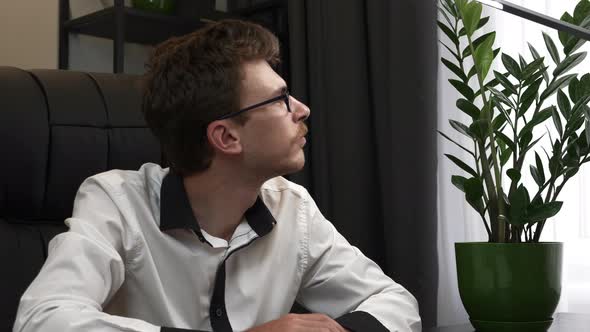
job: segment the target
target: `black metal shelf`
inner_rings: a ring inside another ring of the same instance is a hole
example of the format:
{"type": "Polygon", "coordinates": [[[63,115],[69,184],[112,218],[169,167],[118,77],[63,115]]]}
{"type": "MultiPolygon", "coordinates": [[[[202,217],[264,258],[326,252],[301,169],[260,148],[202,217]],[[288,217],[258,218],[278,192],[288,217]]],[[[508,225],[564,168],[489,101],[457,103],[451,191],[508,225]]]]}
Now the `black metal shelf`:
{"type": "MultiPolygon", "coordinates": [[[[218,11],[213,11],[207,14],[207,18],[189,18],[160,14],[136,9],[129,7],[122,8],[125,24],[124,38],[126,42],[155,45],[173,36],[178,36],[186,34],[199,28],[204,25],[208,21],[231,17],[227,13],[218,11]]],[[[62,25],[67,32],[78,33],[98,37],[112,39],[116,38],[116,8],[113,6],[81,17],[66,21],[62,25]]]]}
{"type": "Polygon", "coordinates": [[[59,69],[69,69],[69,33],[76,33],[109,39],[113,40],[113,73],[120,73],[124,71],[124,43],[129,42],[150,45],[155,45],[171,37],[183,35],[195,30],[204,25],[208,21],[213,21],[237,16],[209,8],[202,17],[187,17],[163,14],[135,9],[124,5],[124,0],[114,0],[114,6],[70,20],[70,11],[69,0],[59,0],[59,69]]]}
{"type": "Polygon", "coordinates": [[[203,5],[202,10],[195,10],[196,0],[178,0],[177,15],[166,15],[124,6],[124,0],[114,0],[113,6],[74,19],[70,18],[70,0],[59,0],[59,69],[69,69],[69,33],[75,33],[110,39],[113,41],[113,73],[120,73],[124,72],[124,44],[128,42],[149,45],[154,45],[164,41],[174,36],[180,36],[191,32],[203,26],[209,21],[215,21],[226,18],[239,18],[257,21],[272,30],[279,37],[288,65],[288,49],[287,0],[268,0],[246,8],[235,8],[230,13],[213,10],[214,0],[201,0],[203,5]]]}

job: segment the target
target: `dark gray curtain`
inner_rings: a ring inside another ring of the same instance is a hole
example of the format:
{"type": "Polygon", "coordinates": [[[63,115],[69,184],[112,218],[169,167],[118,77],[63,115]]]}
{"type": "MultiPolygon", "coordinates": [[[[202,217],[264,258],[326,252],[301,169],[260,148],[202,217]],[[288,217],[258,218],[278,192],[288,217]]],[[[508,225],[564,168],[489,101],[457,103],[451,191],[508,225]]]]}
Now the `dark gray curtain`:
{"type": "Polygon", "coordinates": [[[288,5],[289,19],[290,78],[292,94],[311,106],[310,138],[306,153],[308,161],[304,171],[289,177],[307,187],[325,215],[349,241],[378,263],[387,274],[410,290],[418,298],[424,328],[435,326],[437,301],[436,194],[436,81],[437,63],[436,4],[433,0],[291,0],[288,5]]]}

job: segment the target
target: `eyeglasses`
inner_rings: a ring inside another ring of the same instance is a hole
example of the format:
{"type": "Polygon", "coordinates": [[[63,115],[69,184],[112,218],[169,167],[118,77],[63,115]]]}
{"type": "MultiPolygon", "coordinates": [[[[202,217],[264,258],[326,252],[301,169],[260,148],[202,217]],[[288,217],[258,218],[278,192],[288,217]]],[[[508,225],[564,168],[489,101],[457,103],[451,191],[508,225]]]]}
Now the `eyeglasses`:
{"type": "Polygon", "coordinates": [[[269,104],[273,103],[282,99],[286,105],[288,112],[290,113],[292,112],[290,104],[290,97],[289,92],[286,88],[282,94],[278,96],[247,107],[238,111],[233,113],[228,113],[216,119],[221,120],[231,118],[250,110],[269,104]]]}

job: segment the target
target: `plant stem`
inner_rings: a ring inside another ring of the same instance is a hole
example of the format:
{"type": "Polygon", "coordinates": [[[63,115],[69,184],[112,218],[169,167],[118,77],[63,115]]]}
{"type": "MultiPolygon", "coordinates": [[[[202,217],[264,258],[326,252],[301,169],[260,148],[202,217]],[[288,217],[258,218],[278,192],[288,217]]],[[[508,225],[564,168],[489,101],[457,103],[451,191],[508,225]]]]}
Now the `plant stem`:
{"type": "Polygon", "coordinates": [[[488,134],[490,141],[490,147],[493,160],[494,173],[496,182],[495,184],[497,191],[494,190],[494,185],[490,166],[488,161],[484,142],[479,141],[480,149],[484,157],[481,158],[483,171],[487,188],[490,199],[490,206],[489,213],[492,226],[496,225],[496,235],[492,230],[492,241],[499,242],[505,242],[506,236],[506,223],[498,217],[501,215],[505,215],[501,177],[498,165],[497,154],[495,146],[495,139],[493,133],[492,119],[493,115],[493,109],[491,103],[491,99],[489,105],[485,93],[485,86],[483,80],[482,73],[477,63],[475,56],[475,50],[470,36],[467,36],[472,58],[477,71],[477,75],[484,107],[489,107],[490,113],[490,117],[485,121],[488,121],[488,134]]]}
{"type": "MultiPolygon", "coordinates": [[[[522,90],[522,85],[519,79],[519,84],[518,97],[516,105],[515,114],[515,118],[513,131],[514,139],[515,150],[513,156],[513,168],[520,172],[519,162],[518,147],[518,131],[517,133],[519,115],[518,117],[520,102],[520,97],[522,90]]],[[[509,196],[515,191],[517,187],[518,181],[512,181],[510,187],[509,192],[509,196]]]]}

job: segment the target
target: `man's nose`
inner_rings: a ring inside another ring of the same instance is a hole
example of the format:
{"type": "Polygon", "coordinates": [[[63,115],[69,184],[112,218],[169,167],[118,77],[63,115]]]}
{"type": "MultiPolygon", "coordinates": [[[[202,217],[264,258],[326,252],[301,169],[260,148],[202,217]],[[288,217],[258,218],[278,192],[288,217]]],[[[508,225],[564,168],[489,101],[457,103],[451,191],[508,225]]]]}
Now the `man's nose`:
{"type": "Polygon", "coordinates": [[[292,100],[294,115],[296,119],[296,121],[305,121],[310,115],[311,111],[309,107],[295,98],[291,96],[292,100]]]}

